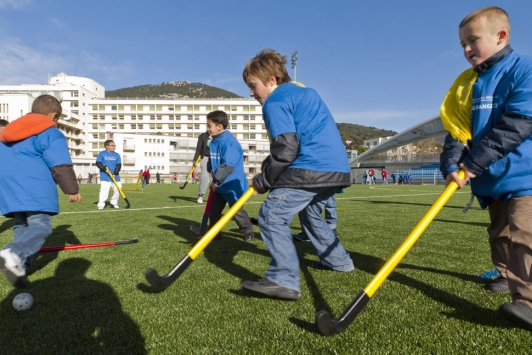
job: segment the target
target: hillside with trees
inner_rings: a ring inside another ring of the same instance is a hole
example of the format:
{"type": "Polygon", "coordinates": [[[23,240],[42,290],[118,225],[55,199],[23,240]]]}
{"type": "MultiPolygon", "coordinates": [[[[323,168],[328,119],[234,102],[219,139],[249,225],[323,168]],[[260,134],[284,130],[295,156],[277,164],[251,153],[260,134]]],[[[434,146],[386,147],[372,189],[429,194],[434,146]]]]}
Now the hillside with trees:
{"type": "Polygon", "coordinates": [[[186,81],[176,81],[172,82],[164,82],[160,84],[151,84],[136,86],[132,87],[106,91],[106,98],[152,98],[175,99],[200,98],[240,98],[240,96],[228,91],[215,87],[199,83],[193,83],[186,81]]]}

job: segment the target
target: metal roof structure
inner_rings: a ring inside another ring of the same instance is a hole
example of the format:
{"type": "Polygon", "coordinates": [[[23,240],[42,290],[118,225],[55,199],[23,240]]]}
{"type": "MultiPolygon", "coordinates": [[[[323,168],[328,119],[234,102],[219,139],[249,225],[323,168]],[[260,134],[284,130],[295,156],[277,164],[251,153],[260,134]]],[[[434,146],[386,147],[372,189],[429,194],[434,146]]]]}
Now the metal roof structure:
{"type": "Polygon", "coordinates": [[[350,165],[353,167],[357,167],[362,162],[370,158],[375,155],[421,140],[438,136],[446,133],[441,120],[439,116],[436,116],[403,131],[376,146],[369,149],[350,161],[350,165]]]}

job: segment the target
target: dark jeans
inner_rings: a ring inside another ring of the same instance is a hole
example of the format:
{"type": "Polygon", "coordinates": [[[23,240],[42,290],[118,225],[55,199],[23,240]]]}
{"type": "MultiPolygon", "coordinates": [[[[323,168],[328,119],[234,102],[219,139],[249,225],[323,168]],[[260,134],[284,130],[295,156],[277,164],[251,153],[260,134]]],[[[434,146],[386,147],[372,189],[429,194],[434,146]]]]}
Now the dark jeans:
{"type": "MultiPolygon", "coordinates": [[[[221,218],[222,212],[225,207],[227,202],[222,195],[214,191],[211,191],[212,196],[209,215],[210,223],[210,227],[214,226],[221,218]]],[[[234,219],[239,228],[241,232],[245,235],[251,234],[253,231],[253,226],[246,211],[242,208],[235,214],[234,219]]],[[[230,207],[232,206],[230,203],[230,207]]]]}

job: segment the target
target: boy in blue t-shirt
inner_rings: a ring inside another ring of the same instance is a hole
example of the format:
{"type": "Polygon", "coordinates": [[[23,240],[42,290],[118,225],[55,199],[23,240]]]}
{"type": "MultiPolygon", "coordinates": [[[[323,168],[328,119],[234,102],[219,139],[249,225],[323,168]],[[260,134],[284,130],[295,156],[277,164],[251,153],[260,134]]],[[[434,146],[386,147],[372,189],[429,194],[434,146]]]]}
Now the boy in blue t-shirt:
{"type": "Polygon", "coordinates": [[[114,177],[118,185],[122,187],[119,174],[122,165],[121,162],[121,158],[119,154],[115,152],[116,146],[114,140],[106,140],[104,143],[105,149],[98,154],[96,161],[96,165],[100,170],[100,184],[101,184],[99,197],[99,201],[96,207],[100,210],[104,209],[110,188],[114,187],[114,192],[111,198],[110,203],[114,208],[118,209],[119,190],[114,185],[112,178],[106,170],[106,166],[114,177]]]}
{"type": "Polygon", "coordinates": [[[503,304],[498,311],[505,317],[519,323],[532,330],[532,238],[532,162],[532,57],[516,54],[509,45],[510,33],[510,23],[507,12],[497,7],[486,7],[473,12],[464,18],[459,26],[459,38],[466,60],[473,66],[460,75],[447,95],[442,105],[440,114],[443,123],[448,132],[440,159],[442,172],[448,184],[452,179],[462,188],[471,178],[471,188],[482,208],[488,207],[490,218],[488,231],[492,260],[502,276],[487,288],[496,292],[511,292],[512,302],[503,304]],[[460,168],[466,173],[463,181],[458,178],[457,173],[460,168]]]}
{"type": "MultiPolygon", "coordinates": [[[[244,170],[243,159],[243,151],[241,145],[235,138],[231,132],[226,130],[229,121],[226,113],[220,110],[207,113],[207,121],[208,131],[212,139],[209,146],[209,150],[210,158],[208,164],[208,169],[212,174],[211,194],[212,194],[209,217],[211,228],[221,217],[222,212],[227,202],[231,206],[249,189],[248,184],[244,170]]],[[[235,214],[234,219],[244,236],[244,241],[252,241],[254,238],[253,226],[246,211],[242,208],[235,214]]],[[[216,238],[221,238],[219,234],[216,238]]]]}
{"type": "Polygon", "coordinates": [[[336,124],[328,109],[315,90],[292,82],[285,67],[286,57],[272,50],[265,49],[247,63],[243,73],[243,79],[250,89],[250,93],[262,106],[263,117],[271,140],[270,155],[262,164],[262,172],[254,177],[253,182],[256,193],[270,193],[262,204],[259,214],[259,222],[262,238],[268,248],[272,258],[264,279],[257,282],[244,281],[241,286],[246,289],[272,297],[293,300],[300,299],[299,262],[289,226],[294,216],[299,213],[301,224],[316,250],[320,261],[311,263],[311,267],[320,270],[347,272],[355,269],[351,258],[320,214],[328,200],[340,188],[350,186],[350,169],[344,147],[336,124]]]}
{"type": "Polygon", "coordinates": [[[80,193],[65,137],[56,127],[56,123],[61,116],[62,108],[58,100],[51,95],[41,95],[32,103],[32,112],[10,123],[4,129],[0,134],[0,156],[2,160],[2,169],[0,169],[0,211],[6,217],[13,218],[14,224],[13,229],[14,237],[13,242],[6,245],[0,252],[0,268],[10,283],[18,289],[28,286],[26,267],[34,254],[41,248],[47,238],[52,232],[52,216],[59,213],[57,184],[69,198],[69,202],[81,202],[80,193]]]}

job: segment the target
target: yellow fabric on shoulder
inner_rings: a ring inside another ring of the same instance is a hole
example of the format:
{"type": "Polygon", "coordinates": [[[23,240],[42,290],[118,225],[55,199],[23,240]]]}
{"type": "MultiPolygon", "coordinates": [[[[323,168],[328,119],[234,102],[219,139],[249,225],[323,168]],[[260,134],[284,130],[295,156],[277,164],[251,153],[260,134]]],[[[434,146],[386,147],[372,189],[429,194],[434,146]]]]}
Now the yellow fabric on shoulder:
{"type": "MultiPolygon", "coordinates": [[[[306,87],[303,84],[295,81],[291,81],[290,83],[294,84],[300,87],[306,87]]],[[[269,94],[270,94],[279,86],[277,85],[273,85],[270,89],[269,94]]]]}
{"type": "Polygon", "coordinates": [[[477,74],[472,67],[461,73],[455,81],[446,95],[440,108],[440,116],[444,127],[453,138],[465,144],[472,139],[470,128],[471,113],[472,105],[472,87],[477,78],[477,74]]]}

